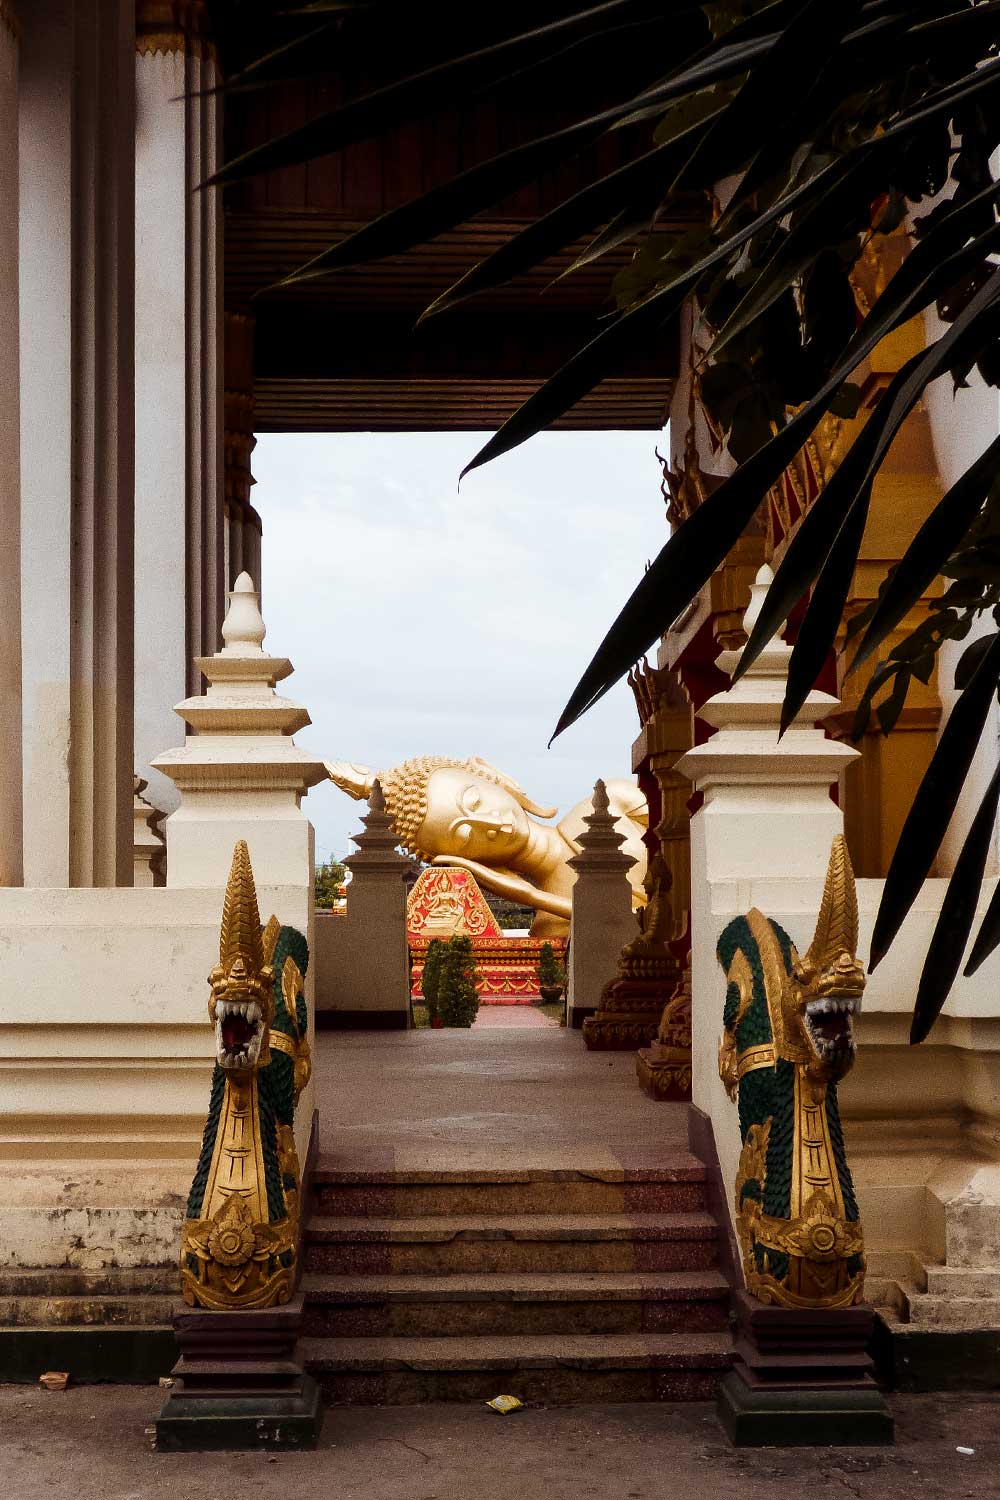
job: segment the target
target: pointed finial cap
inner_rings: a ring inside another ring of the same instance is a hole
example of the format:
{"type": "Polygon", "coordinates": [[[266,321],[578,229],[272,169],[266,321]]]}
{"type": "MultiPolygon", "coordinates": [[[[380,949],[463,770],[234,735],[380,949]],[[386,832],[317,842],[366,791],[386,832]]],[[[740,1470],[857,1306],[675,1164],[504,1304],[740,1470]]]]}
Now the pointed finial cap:
{"type": "Polygon", "coordinates": [[[593,807],[595,812],[603,814],[607,814],[610,807],[609,799],[605,783],[602,779],[598,779],[595,784],[593,798],[593,807]]]}
{"type": "Polygon", "coordinates": [[[765,563],[759,569],[751,589],[751,595],[750,602],[743,618],[743,628],[749,638],[759,617],[769,588],[774,578],[773,572],[769,565],[765,563]]]}
{"type": "Polygon", "coordinates": [[[372,783],[371,790],[368,797],[369,807],[372,812],[381,813],[385,813],[385,802],[384,795],[380,780],[376,776],[372,783]]]}
{"type": "Polygon", "coordinates": [[[229,606],[222,628],[224,646],[221,654],[233,656],[263,656],[262,643],[265,637],[266,629],[259,607],[259,595],[249,574],[244,571],[237,578],[232,591],[228,594],[229,606]]]}

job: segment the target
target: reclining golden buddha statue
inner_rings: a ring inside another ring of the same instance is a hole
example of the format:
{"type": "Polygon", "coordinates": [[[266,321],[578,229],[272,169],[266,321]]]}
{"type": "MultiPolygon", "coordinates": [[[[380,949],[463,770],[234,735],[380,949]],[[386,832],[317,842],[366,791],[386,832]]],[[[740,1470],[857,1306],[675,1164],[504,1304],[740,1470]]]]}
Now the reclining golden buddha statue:
{"type": "MultiPolygon", "coordinates": [[[[327,770],[334,783],[356,800],[366,799],[377,776],[401,846],[431,864],[459,867],[470,871],[485,889],[536,910],[530,934],[536,937],[559,936],[568,933],[574,873],[567,862],[581,850],[577,840],[594,805],[589,797],[577,803],[557,824],[541,821],[556,818],[557,809],[538,806],[514,780],[478,757],[464,759],[424,756],[383,772],[347,762],[327,762],[327,770]]],[[[634,781],[624,778],[606,781],[611,814],[625,840],[621,851],[636,860],[629,873],[634,908],[645,903],[646,848],[641,839],[648,825],[648,804],[634,781]]]]}

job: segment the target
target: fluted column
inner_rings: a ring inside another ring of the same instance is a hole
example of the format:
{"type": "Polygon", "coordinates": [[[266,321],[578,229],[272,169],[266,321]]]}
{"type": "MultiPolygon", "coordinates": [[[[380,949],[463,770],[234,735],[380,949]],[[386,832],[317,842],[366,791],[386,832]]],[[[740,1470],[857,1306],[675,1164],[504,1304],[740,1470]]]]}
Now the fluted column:
{"type": "Polygon", "coordinates": [[[259,580],[261,576],[261,519],[249,500],[255,482],[251,468],[251,456],[256,443],[254,432],[253,352],[254,320],[248,312],[227,309],[224,316],[225,338],[224,376],[224,478],[226,545],[230,578],[235,578],[242,570],[259,580]]]}
{"type": "Polygon", "coordinates": [[[23,648],[24,881],[45,886],[132,884],[134,324],[134,17],[131,0],[32,0],[19,17],[21,32],[19,107],[22,596],[23,648]]]}
{"type": "Polygon", "coordinates": [[[203,0],[138,0],[136,7],[136,420],[136,709],[135,766],[148,781],[147,797],[167,812],[177,805],[176,789],[149,764],[177,732],[172,705],[198,687],[192,660],[213,651],[222,619],[227,573],[223,529],[222,464],[221,222],[216,193],[195,191],[216,166],[220,147],[218,99],[193,96],[216,81],[216,65],[203,0]]]}
{"type": "Polygon", "coordinates": [[[15,14],[9,0],[0,0],[0,349],[4,349],[8,376],[0,382],[0,523],[4,539],[0,554],[0,596],[4,600],[0,620],[0,764],[5,770],[0,782],[0,885],[17,885],[22,879],[20,523],[20,459],[18,359],[18,47],[15,14]]]}

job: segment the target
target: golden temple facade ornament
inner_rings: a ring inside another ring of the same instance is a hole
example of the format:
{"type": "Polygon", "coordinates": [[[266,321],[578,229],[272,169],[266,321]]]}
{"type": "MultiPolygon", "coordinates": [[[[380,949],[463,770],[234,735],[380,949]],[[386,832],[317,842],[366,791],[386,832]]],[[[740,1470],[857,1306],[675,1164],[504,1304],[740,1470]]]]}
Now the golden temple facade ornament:
{"type": "Polygon", "coordinates": [[[790,1308],[846,1309],[862,1299],[865,1267],[863,1235],[853,1183],[846,1158],[836,1088],[854,1062],[854,1024],[865,983],[864,968],[857,959],[858,921],[855,883],[844,837],[834,838],[816,932],[807,955],[801,960],[785,931],[755,909],[730,923],[719,938],[717,953],[728,982],[718,1069],[731,1098],[738,1099],[743,1146],[735,1188],[736,1221],[748,1291],[760,1301],[790,1308]]]}
{"type": "MultiPolygon", "coordinates": [[[[537,914],[530,933],[535,937],[563,936],[568,933],[574,873],[568,862],[580,852],[579,838],[594,807],[590,798],[577,803],[556,825],[542,820],[555,818],[558,810],[537,805],[514,780],[478,757],[466,759],[426,756],[380,772],[346,762],[327,763],[327,771],[336,785],[358,801],[368,796],[377,774],[397,836],[405,849],[430,863],[468,870],[485,889],[535,909],[537,914]]],[[[629,873],[635,908],[645,902],[646,849],[642,839],[649,820],[646,799],[632,780],[618,779],[606,782],[611,810],[625,841],[622,848],[636,862],[629,873]]]]}
{"type": "Polygon", "coordinates": [[[311,1071],[304,989],[309,950],[303,935],[272,917],[262,931],[247,844],[241,840],[236,846],[224,902],[219,961],[210,976],[209,1016],[216,1033],[216,1056],[208,1118],[182,1233],[181,1266],[182,1293],[188,1305],[217,1310],[261,1308],[288,1302],[297,1277],[300,1175],[294,1136],[294,1109],[311,1071]]]}
{"type": "Polygon", "coordinates": [[[136,51],[142,55],[157,53],[181,53],[214,57],[215,52],[210,33],[208,8],[205,0],[136,0],[136,51]]]}

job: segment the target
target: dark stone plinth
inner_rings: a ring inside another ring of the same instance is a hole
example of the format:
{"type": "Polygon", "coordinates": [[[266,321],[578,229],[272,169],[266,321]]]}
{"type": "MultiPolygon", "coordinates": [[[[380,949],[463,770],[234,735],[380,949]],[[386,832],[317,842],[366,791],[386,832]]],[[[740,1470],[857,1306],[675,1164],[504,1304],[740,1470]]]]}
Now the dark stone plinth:
{"type": "Polygon", "coordinates": [[[214,1312],[181,1306],[175,1311],[174,1328],[180,1355],[172,1371],[174,1385],[156,1423],[157,1449],[186,1450],[266,1448],[310,1448],[316,1446],[321,1422],[321,1396],[316,1383],[306,1374],[296,1351],[305,1301],[300,1293],[284,1306],[258,1310],[214,1312]]]}
{"type": "Polygon", "coordinates": [[[730,1441],[739,1446],[874,1445],[893,1442],[893,1418],[873,1377],[873,1364],[867,1352],[875,1315],[866,1305],[834,1310],[790,1309],[762,1304],[741,1289],[732,1296],[736,1327],[733,1369],[720,1386],[717,1412],[730,1441]]]}

